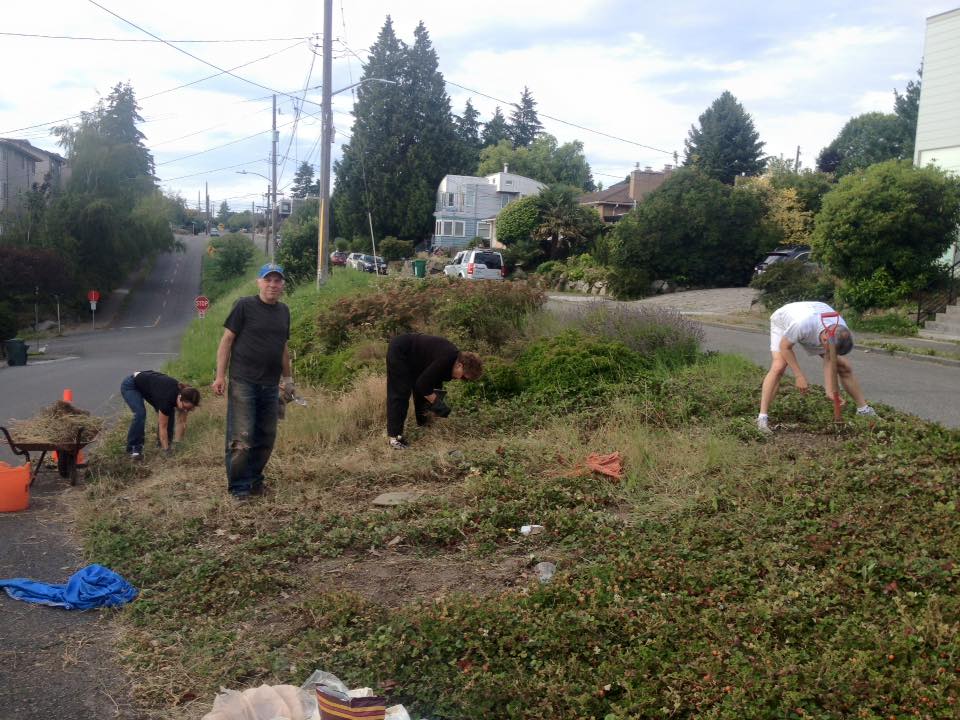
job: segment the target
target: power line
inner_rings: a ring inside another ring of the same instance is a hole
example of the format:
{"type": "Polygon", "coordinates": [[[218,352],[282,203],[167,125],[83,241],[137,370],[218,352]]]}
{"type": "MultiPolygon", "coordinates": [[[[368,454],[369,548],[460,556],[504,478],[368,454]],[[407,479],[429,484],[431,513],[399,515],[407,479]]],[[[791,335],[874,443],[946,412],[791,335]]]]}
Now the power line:
{"type": "MultiPolygon", "coordinates": [[[[282,93],[274,89],[243,77],[235,74],[197,56],[152,33],[144,28],[112,11],[102,5],[94,0],[88,0],[88,2],[98,7],[116,18],[165,44],[181,53],[186,55],[223,73],[242,81],[273,93],[280,94],[290,97],[296,97],[288,93],[282,93]]],[[[306,101],[318,106],[321,104],[306,100],[306,101]]]]}
{"type": "MultiPolygon", "coordinates": [[[[662,149],[593,129],[540,112],[537,112],[538,116],[544,118],[588,132],[619,141],[672,156],[674,152],[662,149]]],[[[505,105],[515,105],[508,101],[500,99],[480,91],[469,88],[449,80],[445,80],[445,83],[461,89],[495,101],[505,105]]]]}
{"type": "Polygon", "coordinates": [[[297,129],[300,119],[302,104],[309,89],[316,58],[316,53],[312,52],[310,64],[307,77],[304,85],[303,94],[300,105],[294,104],[295,117],[293,126],[287,148],[284,152],[284,159],[281,167],[280,178],[277,182],[278,186],[282,178],[286,168],[290,150],[296,138],[297,129]]]}
{"type": "MultiPolygon", "coordinates": [[[[151,94],[139,99],[142,101],[153,98],[158,96],[194,85],[230,72],[270,58],[294,48],[300,45],[300,40],[292,45],[278,51],[240,65],[234,67],[227,71],[223,71],[210,75],[204,77],[197,80],[151,94]]],[[[27,130],[53,125],[82,117],[83,112],[68,117],[46,122],[9,130],[0,131],[0,135],[6,135],[27,130]]],[[[259,100],[264,98],[257,98],[253,100],[259,100]]]]}
{"type": "MultiPolygon", "coordinates": [[[[10,32],[0,32],[0,36],[7,36],[29,38],[86,41],[115,42],[142,43],[159,43],[168,42],[158,39],[134,38],[117,38],[101,37],[56,35],[10,32]]],[[[267,38],[223,39],[180,39],[168,41],[175,43],[204,43],[208,44],[219,43],[277,42],[295,40],[303,40],[317,35],[313,34],[308,36],[299,37],[267,38]]]]}
{"type": "Polygon", "coordinates": [[[246,166],[257,163],[262,162],[262,159],[258,159],[239,164],[223,167],[171,178],[158,178],[158,182],[167,183],[178,180],[204,175],[211,174],[225,170],[228,170],[246,166]]]}
{"type": "MultiPolygon", "coordinates": [[[[148,147],[152,149],[156,147],[174,142],[194,136],[223,126],[232,123],[236,119],[227,121],[211,126],[202,129],[179,137],[149,144],[148,147]]],[[[254,112],[247,114],[241,119],[257,115],[267,110],[269,108],[262,108],[254,112]]]]}

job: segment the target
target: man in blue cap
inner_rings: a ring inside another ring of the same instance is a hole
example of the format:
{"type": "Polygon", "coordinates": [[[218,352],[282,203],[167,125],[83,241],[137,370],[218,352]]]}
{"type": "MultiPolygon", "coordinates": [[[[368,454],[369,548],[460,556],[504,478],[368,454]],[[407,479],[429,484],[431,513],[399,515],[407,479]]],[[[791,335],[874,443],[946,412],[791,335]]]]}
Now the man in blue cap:
{"type": "Polygon", "coordinates": [[[253,495],[262,495],[265,491],[263,471],[270,457],[276,437],[278,416],[278,386],[291,395],[294,391],[288,345],[290,329],[289,307],[279,301],[285,285],[284,267],[273,263],[266,263],[258,271],[258,294],[238,299],[224,323],[225,331],[218,347],[216,378],[212,386],[217,396],[227,391],[227,414],[225,458],[229,492],[237,499],[246,499],[253,495]],[[226,379],[229,366],[229,385],[226,379]]]}

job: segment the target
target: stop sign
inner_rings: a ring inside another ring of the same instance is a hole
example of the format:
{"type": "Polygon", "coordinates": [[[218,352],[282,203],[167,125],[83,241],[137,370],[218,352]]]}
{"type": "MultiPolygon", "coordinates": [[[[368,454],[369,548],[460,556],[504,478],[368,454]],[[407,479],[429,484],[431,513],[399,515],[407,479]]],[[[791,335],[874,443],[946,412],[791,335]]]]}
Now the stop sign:
{"type": "Polygon", "coordinates": [[[100,298],[100,293],[96,290],[90,290],[87,295],[88,301],[93,302],[97,302],[100,298]]]}
{"type": "Polygon", "coordinates": [[[195,306],[198,312],[205,312],[208,308],[210,303],[209,299],[205,296],[202,295],[195,298],[195,306]]]}

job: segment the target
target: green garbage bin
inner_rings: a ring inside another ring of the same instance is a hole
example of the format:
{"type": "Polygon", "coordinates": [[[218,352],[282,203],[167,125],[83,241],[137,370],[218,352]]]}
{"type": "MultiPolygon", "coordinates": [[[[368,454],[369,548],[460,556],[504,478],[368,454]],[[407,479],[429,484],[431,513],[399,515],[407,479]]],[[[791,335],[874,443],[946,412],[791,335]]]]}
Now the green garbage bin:
{"type": "Polygon", "coordinates": [[[418,278],[426,278],[426,271],[427,261],[424,259],[416,259],[412,261],[414,276],[418,278]]]}
{"type": "Polygon", "coordinates": [[[5,349],[7,360],[9,366],[22,366],[27,364],[27,351],[28,345],[21,339],[16,338],[5,341],[5,349]]]}

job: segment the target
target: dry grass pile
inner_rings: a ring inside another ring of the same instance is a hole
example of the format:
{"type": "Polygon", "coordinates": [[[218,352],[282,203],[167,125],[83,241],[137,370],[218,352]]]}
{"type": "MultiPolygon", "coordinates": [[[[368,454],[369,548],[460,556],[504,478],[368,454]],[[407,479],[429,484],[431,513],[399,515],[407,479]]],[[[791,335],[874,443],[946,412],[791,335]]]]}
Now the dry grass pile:
{"type": "Polygon", "coordinates": [[[14,421],[10,429],[14,441],[20,444],[54,444],[61,445],[76,443],[79,435],[81,442],[88,443],[97,437],[104,425],[104,420],[72,405],[63,401],[59,401],[43,409],[30,419],[14,421]]]}

